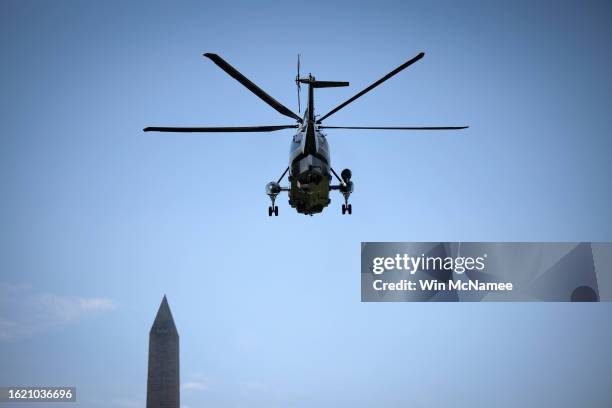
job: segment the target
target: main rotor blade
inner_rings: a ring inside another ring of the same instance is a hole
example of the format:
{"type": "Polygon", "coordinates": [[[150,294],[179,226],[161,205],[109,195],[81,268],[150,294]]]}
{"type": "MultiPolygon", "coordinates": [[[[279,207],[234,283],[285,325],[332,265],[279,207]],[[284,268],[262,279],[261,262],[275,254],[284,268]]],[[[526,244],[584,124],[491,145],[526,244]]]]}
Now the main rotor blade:
{"type": "Polygon", "coordinates": [[[247,78],[222,58],[216,54],[210,53],[205,53],[204,56],[210,59],[218,66],[227,73],[238,81],[261,99],[280,113],[291,118],[295,119],[300,122],[303,120],[300,117],[268,94],[247,78]]]}
{"type": "Polygon", "coordinates": [[[429,126],[423,127],[366,127],[344,126],[319,126],[319,128],[326,129],[355,129],[378,130],[457,130],[469,128],[469,126],[463,126],[441,127],[433,127],[429,126]]]}
{"type": "Polygon", "coordinates": [[[404,63],[386,75],[363,90],[339,105],[317,120],[317,123],[319,123],[336,112],[371,90],[406,68],[419,60],[424,56],[423,51],[417,55],[404,63]]]}
{"type": "Polygon", "coordinates": [[[142,130],[146,132],[152,131],[163,132],[269,132],[292,128],[297,128],[297,125],[275,125],[271,126],[259,126],[237,127],[147,127],[142,130]]]}

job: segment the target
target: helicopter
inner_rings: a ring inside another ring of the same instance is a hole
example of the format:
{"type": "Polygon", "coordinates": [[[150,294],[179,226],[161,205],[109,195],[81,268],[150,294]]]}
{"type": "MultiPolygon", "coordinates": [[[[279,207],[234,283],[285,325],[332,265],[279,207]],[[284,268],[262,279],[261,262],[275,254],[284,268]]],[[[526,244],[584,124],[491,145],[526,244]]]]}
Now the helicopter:
{"type": "Polygon", "coordinates": [[[298,213],[309,215],[320,213],[331,203],[330,191],[338,191],[343,195],[342,214],[352,214],[352,205],[348,200],[354,189],[351,170],[346,168],[338,175],[331,165],[329,145],[323,129],[384,130],[456,130],[469,128],[466,126],[418,126],[388,127],[366,126],[328,126],[321,124],[324,120],[406,68],[423,58],[425,53],[421,52],[350,98],[346,100],[322,116],[315,115],[314,102],[314,90],[320,88],[344,87],[349,86],[349,82],[341,81],[318,81],[312,74],[302,77],[300,73],[300,55],[298,54],[295,82],[297,87],[298,111],[301,112],[301,84],[308,85],[308,101],[303,116],[298,115],[272,97],[217,54],[207,52],[203,55],[282,115],[294,119],[297,123],[286,125],[250,126],[232,127],[145,127],[143,131],[168,132],[269,132],[287,129],[296,129],[291,142],[288,166],[277,180],[267,183],[265,190],[271,201],[268,211],[268,216],[278,216],[279,211],[275,201],[282,192],[288,192],[289,203],[298,213]],[[281,186],[282,181],[288,173],[289,186],[281,186]],[[332,183],[334,176],[338,184],[332,183]]]}

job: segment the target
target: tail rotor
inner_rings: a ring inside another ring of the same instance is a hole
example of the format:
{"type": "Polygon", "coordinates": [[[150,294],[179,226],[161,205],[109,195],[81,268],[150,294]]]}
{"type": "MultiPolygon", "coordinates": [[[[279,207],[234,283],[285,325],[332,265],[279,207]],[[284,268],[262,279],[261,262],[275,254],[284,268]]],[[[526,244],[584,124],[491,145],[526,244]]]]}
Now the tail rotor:
{"type": "Polygon", "coordinates": [[[295,80],[295,81],[297,88],[298,111],[298,113],[301,113],[301,97],[300,99],[301,93],[300,72],[300,64],[301,54],[297,54],[297,74],[295,80]]]}

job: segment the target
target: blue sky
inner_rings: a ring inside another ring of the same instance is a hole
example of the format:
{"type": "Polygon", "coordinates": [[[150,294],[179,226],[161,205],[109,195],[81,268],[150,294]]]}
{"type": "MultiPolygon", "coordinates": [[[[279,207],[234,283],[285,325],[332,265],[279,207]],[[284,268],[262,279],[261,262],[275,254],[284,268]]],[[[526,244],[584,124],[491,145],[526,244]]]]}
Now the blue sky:
{"type": "Polygon", "coordinates": [[[0,385],[77,385],[77,407],[144,407],[148,332],[163,294],[167,294],[181,337],[182,400],[185,407],[404,407],[604,406],[610,399],[612,372],[610,304],[360,304],[359,253],[360,241],[612,241],[611,148],[612,48],[610,44],[612,9],[606,2],[300,2],[87,2],[4,1],[0,5],[0,115],[2,124],[0,158],[0,385]],[[295,57],[303,54],[303,70],[324,80],[349,80],[352,87],[318,90],[317,111],[322,114],[422,50],[426,58],[327,120],[328,125],[471,125],[467,132],[418,133],[328,131],[333,166],[354,170],[353,216],[341,216],[339,195],[321,216],[305,217],[294,213],[282,197],[279,218],[268,218],[264,186],[285,169],[291,133],[207,135],[144,134],[140,129],[149,125],[246,125],[290,123],[202,56],[203,51],[220,54],[278,100],[295,110],[295,57]]]}

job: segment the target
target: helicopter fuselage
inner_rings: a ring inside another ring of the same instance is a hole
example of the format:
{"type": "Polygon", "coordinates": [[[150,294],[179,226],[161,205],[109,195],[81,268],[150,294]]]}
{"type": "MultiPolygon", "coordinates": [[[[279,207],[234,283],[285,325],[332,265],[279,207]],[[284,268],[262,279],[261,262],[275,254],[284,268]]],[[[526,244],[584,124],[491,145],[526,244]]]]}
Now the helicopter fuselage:
{"type": "Polygon", "coordinates": [[[300,127],[292,139],[290,147],[289,170],[289,178],[290,186],[288,190],[289,203],[298,213],[307,214],[314,214],[322,212],[331,202],[329,196],[331,179],[329,146],[325,135],[317,129],[314,122],[307,121],[305,125],[300,127]]]}

